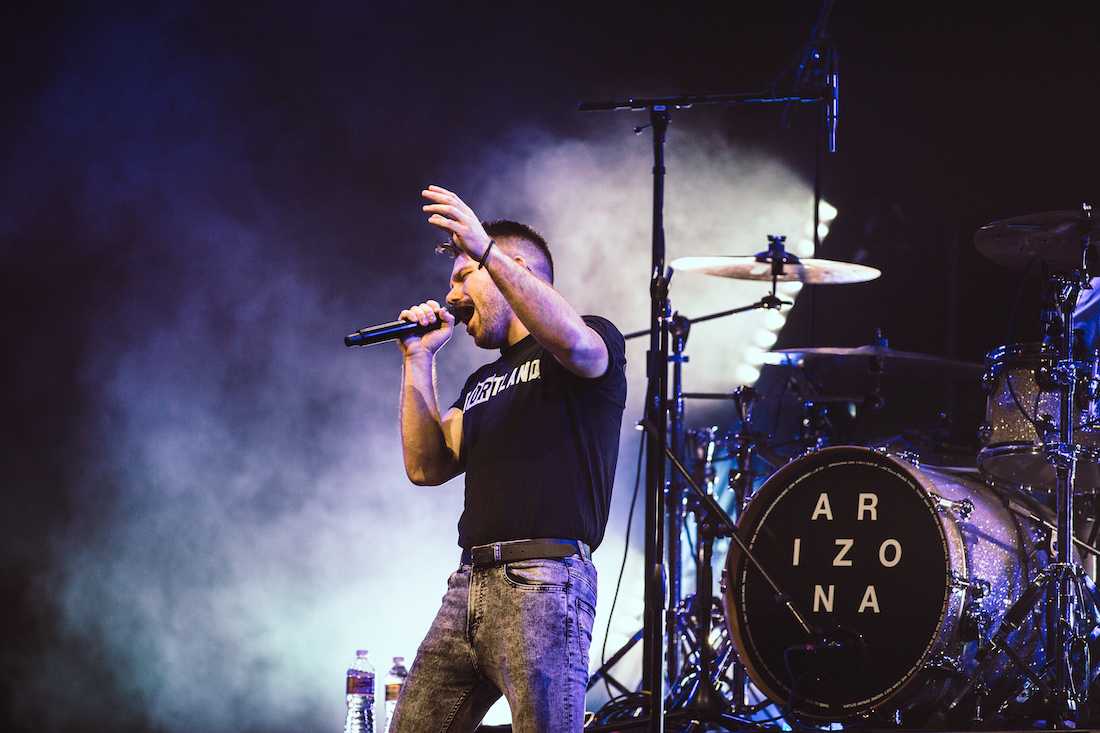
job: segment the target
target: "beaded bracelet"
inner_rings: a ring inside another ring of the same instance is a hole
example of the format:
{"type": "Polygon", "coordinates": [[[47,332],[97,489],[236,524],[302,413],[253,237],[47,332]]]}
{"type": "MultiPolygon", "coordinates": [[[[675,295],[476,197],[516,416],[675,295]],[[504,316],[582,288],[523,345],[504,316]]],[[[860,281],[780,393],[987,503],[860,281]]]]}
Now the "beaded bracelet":
{"type": "Polygon", "coordinates": [[[479,270],[483,268],[490,251],[495,243],[495,240],[491,239],[483,254],[479,260],[479,270]]]}

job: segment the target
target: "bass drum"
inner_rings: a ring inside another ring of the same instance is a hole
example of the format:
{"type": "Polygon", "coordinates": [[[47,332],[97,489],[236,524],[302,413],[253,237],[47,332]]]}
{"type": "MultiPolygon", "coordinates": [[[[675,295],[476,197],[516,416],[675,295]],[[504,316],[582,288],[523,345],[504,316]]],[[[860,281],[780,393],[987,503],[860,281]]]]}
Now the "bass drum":
{"type": "MultiPolygon", "coordinates": [[[[725,612],[731,638],[751,678],[766,695],[799,717],[837,721],[860,716],[916,725],[965,687],[976,670],[977,639],[990,639],[1005,613],[1050,556],[1045,534],[1033,522],[1010,511],[996,492],[973,478],[927,468],[872,448],[837,445],[789,462],[764,482],[743,514],[737,531],[815,633],[809,637],[736,544],[726,556],[725,612]]],[[[1042,653],[1030,614],[1010,641],[1030,659],[1042,653]]],[[[986,691],[1006,688],[1010,665],[998,662],[982,668],[986,691]]]]}

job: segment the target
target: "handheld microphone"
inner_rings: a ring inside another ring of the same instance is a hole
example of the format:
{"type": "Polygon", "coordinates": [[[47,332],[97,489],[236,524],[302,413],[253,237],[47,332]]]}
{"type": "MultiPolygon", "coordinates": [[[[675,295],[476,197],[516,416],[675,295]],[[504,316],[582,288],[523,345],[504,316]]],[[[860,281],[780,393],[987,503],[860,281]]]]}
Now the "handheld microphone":
{"type": "MultiPolygon", "coordinates": [[[[402,338],[411,335],[420,335],[442,327],[443,319],[437,319],[434,323],[424,326],[416,322],[401,320],[365,327],[344,337],[345,347],[368,346],[402,338]]],[[[459,321],[457,310],[454,306],[447,304],[443,308],[459,321]]]]}

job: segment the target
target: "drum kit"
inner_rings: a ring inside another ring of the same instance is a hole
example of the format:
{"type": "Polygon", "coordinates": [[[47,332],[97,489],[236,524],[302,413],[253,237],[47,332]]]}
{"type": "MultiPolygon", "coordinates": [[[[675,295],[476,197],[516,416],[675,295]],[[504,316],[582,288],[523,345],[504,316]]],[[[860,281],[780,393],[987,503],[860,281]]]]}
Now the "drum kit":
{"type": "MultiPolygon", "coordinates": [[[[1080,292],[1090,287],[1100,232],[1087,204],[1081,210],[1048,212],[993,222],[975,233],[976,250],[995,263],[1021,271],[1038,263],[1045,274],[1041,341],[998,345],[978,364],[892,348],[881,334],[868,346],[775,349],[757,384],[723,395],[684,393],[681,371],[683,342],[671,325],[673,374],[669,416],[670,485],[691,481],[693,490],[677,494],[666,517],[670,597],[667,711],[693,706],[723,711],[717,719],[778,728],[941,729],[1074,728],[1100,722],[1100,598],[1095,585],[1100,487],[1100,355],[1083,347],[1074,318],[1080,292]],[[881,389],[883,378],[916,374],[971,384],[985,394],[985,415],[969,455],[931,425],[888,436],[877,432],[874,416],[889,413],[893,395],[881,389]],[[691,398],[728,398],[736,408],[732,428],[687,428],[682,405],[691,398]],[[820,374],[856,373],[860,394],[830,393],[820,374]],[[680,597],[684,571],[694,565],[694,592],[680,597]]],[[[881,273],[860,264],[789,256],[780,237],[769,237],[769,250],[749,257],[686,257],[672,262],[674,271],[772,283],[772,293],[754,307],[779,307],[775,284],[786,281],[824,285],[867,282],[881,273]]]]}

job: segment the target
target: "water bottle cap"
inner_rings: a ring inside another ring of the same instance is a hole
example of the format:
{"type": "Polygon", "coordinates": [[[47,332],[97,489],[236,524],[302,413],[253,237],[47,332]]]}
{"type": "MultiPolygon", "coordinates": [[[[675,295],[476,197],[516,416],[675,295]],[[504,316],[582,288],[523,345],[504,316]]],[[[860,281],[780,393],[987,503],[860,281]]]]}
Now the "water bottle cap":
{"type": "Polygon", "coordinates": [[[358,649],[356,652],[356,658],[364,658],[368,656],[368,649],[358,649]]]}

